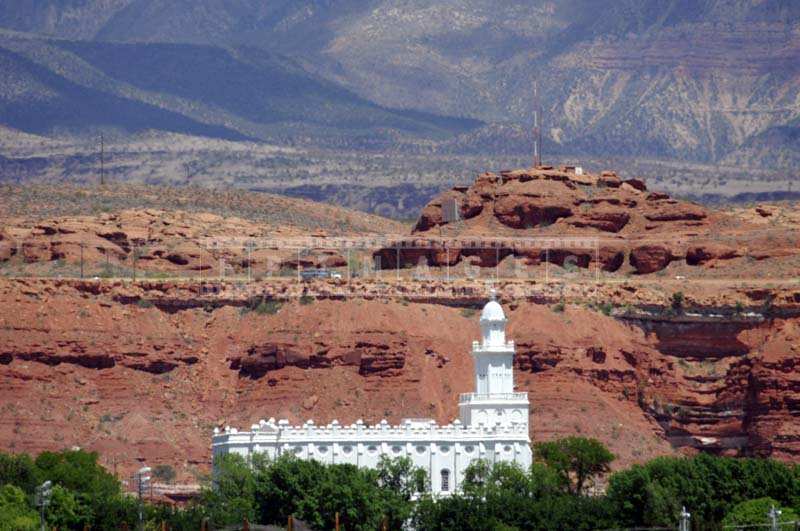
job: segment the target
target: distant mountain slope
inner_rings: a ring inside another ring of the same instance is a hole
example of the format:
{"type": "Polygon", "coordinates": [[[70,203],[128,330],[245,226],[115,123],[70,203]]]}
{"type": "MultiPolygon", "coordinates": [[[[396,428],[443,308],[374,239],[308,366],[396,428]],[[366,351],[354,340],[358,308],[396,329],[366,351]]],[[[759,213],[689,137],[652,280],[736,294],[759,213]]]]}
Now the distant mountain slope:
{"type": "MultiPolygon", "coordinates": [[[[521,141],[518,127],[528,128],[533,108],[532,85],[538,83],[545,112],[544,129],[548,153],[659,158],[715,164],[742,159],[751,167],[766,165],[789,169],[797,158],[796,141],[783,132],[800,118],[800,2],[792,0],[532,0],[282,0],[45,0],[36,2],[9,0],[0,5],[0,27],[99,41],[205,43],[244,50],[235,60],[247,62],[255,49],[294,56],[305,70],[310,70],[382,106],[479,119],[493,124],[456,142],[458,149],[488,152],[499,146],[504,152],[529,150],[529,141],[521,141]]],[[[265,134],[252,124],[236,129],[257,138],[265,134]]],[[[276,102],[272,110],[280,108],[287,102],[276,102]]],[[[298,116],[304,122],[313,111],[298,116]]],[[[382,123],[377,114],[371,124],[382,123]]]]}
{"type": "Polygon", "coordinates": [[[85,131],[87,127],[117,127],[132,132],[155,128],[167,131],[182,132],[205,136],[215,136],[231,139],[243,139],[243,135],[224,127],[204,124],[181,115],[146,103],[122,97],[75,83],[53,72],[14,52],[0,48],[0,69],[6,73],[0,80],[0,117],[2,123],[30,133],[47,133],[57,131],[85,131]]]}
{"type": "Polygon", "coordinates": [[[363,141],[361,137],[379,138],[393,131],[408,135],[435,138],[466,130],[479,123],[473,120],[454,119],[416,111],[398,111],[376,105],[333,83],[311,75],[295,62],[256,48],[225,49],[208,45],[107,43],[40,39],[14,35],[0,36],[0,63],[7,75],[0,78],[0,122],[26,132],[45,133],[63,130],[85,131],[100,127],[111,127],[130,132],[153,129],[232,139],[257,138],[310,134],[363,141]]]}

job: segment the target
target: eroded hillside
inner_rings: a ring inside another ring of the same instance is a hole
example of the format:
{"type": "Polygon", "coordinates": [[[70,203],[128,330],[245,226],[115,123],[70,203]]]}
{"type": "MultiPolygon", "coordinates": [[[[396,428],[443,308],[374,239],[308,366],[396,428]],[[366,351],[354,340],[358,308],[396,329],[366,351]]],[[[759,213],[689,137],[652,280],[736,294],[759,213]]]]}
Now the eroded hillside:
{"type": "Polygon", "coordinates": [[[142,462],[173,465],[187,483],[209,471],[209,436],[215,426],[247,426],[262,418],[349,422],[429,416],[443,423],[455,417],[458,394],[472,389],[470,343],[478,336],[477,313],[494,285],[510,318],[509,333],[517,344],[516,386],[532,395],[531,435],[535,442],[573,433],[597,437],[611,447],[622,465],[669,453],[700,450],[731,455],[765,455],[794,460],[800,451],[796,412],[800,397],[796,350],[800,335],[800,290],[796,284],[798,215],[788,204],[716,211],[648,190],[643,181],[621,179],[613,173],[579,175],[573,168],[539,168],[480,175],[473,185],[449,190],[426,207],[413,229],[381,218],[306,202],[261,195],[121,186],[91,189],[9,186],[0,236],[0,404],[0,448],[31,452],[77,445],[100,451],[107,466],[126,474],[142,462]],[[276,245],[275,240],[314,236],[309,253],[276,245]],[[341,277],[299,281],[298,268],[325,268],[341,277]],[[552,243],[572,238],[598,244],[584,253],[552,243]],[[542,250],[507,245],[520,238],[551,243],[542,250]],[[339,243],[366,237],[380,247],[343,248],[339,243]],[[506,274],[514,262],[531,274],[525,278],[506,274]],[[446,210],[455,206],[461,218],[454,222],[446,210]],[[248,250],[246,242],[269,242],[248,250]],[[465,263],[476,275],[463,274],[465,263]]]}
{"type": "MultiPolygon", "coordinates": [[[[249,298],[229,282],[223,290],[204,289],[199,283],[4,280],[0,285],[0,301],[7,310],[0,319],[0,371],[3,380],[0,446],[14,451],[36,451],[78,445],[100,451],[107,465],[128,472],[140,461],[174,465],[185,481],[209,469],[209,437],[214,425],[248,426],[262,418],[348,422],[428,416],[444,422],[455,417],[458,393],[470,391],[473,384],[469,346],[478,333],[476,310],[485,299],[486,286],[464,286],[458,297],[443,286],[437,297],[428,286],[397,285],[393,294],[341,298],[325,282],[305,289],[292,283],[262,285],[257,292],[275,301],[267,311],[249,310],[249,298]]],[[[573,433],[599,437],[619,456],[619,465],[685,449],[701,449],[733,455],[767,455],[794,460],[800,450],[800,440],[794,415],[799,397],[795,363],[800,292],[776,303],[788,314],[783,317],[660,317],[642,313],[609,315],[569,299],[562,312],[542,300],[501,296],[510,320],[509,334],[517,342],[516,387],[532,394],[531,435],[537,441],[573,433]]],[[[626,290],[617,290],[617,300],[625,300],[626,290]]],[[[603,300],[616,300],[611,290],[603,300]]],[[[639,289],[643,301],[649,290],[639,289]]],[[[514,292],[503,285],[500,293],[514,292]]]]}

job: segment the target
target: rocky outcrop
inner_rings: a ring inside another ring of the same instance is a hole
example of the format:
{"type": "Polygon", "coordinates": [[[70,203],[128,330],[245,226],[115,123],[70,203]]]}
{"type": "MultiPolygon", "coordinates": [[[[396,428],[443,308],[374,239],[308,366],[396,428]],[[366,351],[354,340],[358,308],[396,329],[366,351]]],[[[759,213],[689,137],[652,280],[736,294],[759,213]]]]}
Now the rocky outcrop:
{"type": "Polygon", "coordinates": [[[737,249],[723,244],[715,243],[707,243],[709,244],[695,245],[687,249],[686,258],[687,265],[698,265],[705,264],[712,261],[723,260],[728,260],[742,256],[737,249]]]}
{"type": "Polygon", "coordinates": [[[557,169],[541,167],[537,168],[481,174],[469,188],[461,186],[445,192],[430,202],[423,211],[414,229],[413,234],[424,234],[433,228],[459,221],[474,229],[490,228],[493,220],[515,231],[540,229],[563,220],[576,229],[593,229],[599,232],[636,232],[642,230],[663,230],[679,221],[678,226],[695,226],[709,216],[702,206],[673,199],[666,194],[655,192],[647,193],[646,185],[639,179],[621,180],[615,172],[605,171],[598,175],[576,173],[573,167],[557,169]]]}
{"type": "Polygon", "coordinates": [[[630,251],[630,263],[638,274],[644,274],[653,273],[664,269],[673,260],[676,258],[668,247],[660,245],[643,245],[635,248],[630,251]]]}
{"type": "Polygon", "coordinates": [[[0,262],[6,261],[10,259],[17,253],[17,242],[4,230],[0,228],[0,262]]]}
{"type": "MultiPolygon", "coordinates": [[[[622,180],[615,172],[605,171],[599,174],[577,173],[575,167],[539,168],[480,174],[471,187],[460,186],[441,194],[426,206],[410,237],[404,240],[394,250],[388,247],[374,252],[382,268],[426,266],[439,267],[457,264],[466,259],[479,267],[495,267],[498,258],[511,257],[524,260],[527,265],[541,264],[548,260],[553,264],[562,265],[564,255],[570,256],[569,264],[585,268],[597,263],[606,271],[618,271],[625,265],[625,255],[630,255],[630,266],[637,274],[648,274],[664,270],[671,262],[686,258],[686,244],[660,244],[651,241],[669,234],[669,241],[692,240],[700,231],[707,235],[719,218],[719,214],[710,214],[702,206],[674,199],[662,192],[649,191],[641,179],[622,180]],[[463,234],[479,242],[481,238],[536,237],[596,238],[599,243],[596,253],[566,248],[551,248],[547,257],[540,250],[522,249],[517,246],[500,247],[499,253],[492,248],[481,251],[461,247],[451,241],[463,234]],[[442,237],[451,239],[450,250],[425,250],[428,238],[435,240],[442,237]],[[618,235],[619,243],[607,240],[607,235],[618,235]]],[[[719,248],[707,246],[708,257],[701,249],[691,248],[688,265],[698,265],[730,256],[719,248]]]]}
{"type": "Polygon", "coordinates": [[[675,447],[688,447],[733,456],[754,455],[796,459],[800,452],[800,438],[792,413],[800,402],[800,386],[795,375],[797,368],[791,345],[800,337],[796,320],[765,321],[755,318],[736,317],[726,318],[717,315],[706,318],[676,316],[665,318],[631,320],[656,339],[655,347],[667,363],[659,373],[659,378],[651,380],[640,390],[639,401],[642,407],[656,418],[664,428],[666,436],[675,447]]]}
{"type": "Polygon", "coordinates": [[[396,376],[404,368],[407,345],[404,341],[385,335],[370,334],[370,339],[364,339],[359,341],[342,343],[317,342],[313,343],[265,343],[251,346],[243,356],[238,356],[230,358],[230,367],[242,375],[254,379],[260,379],[269,373],[289,366],[305,369],[316,369],[343,366],[356,367],[360,375],[396,376]]]}
{"type": "Polygon", "coordinates": [[[604,210],[599,210],[585,214],[580,214],[568,222],[575,227],[591,227],[606,232],[618,233],[626,226],[630,219],[630,214],[626,212],[615,210],[608,209],[604,210]]]}
{"type": "MultiPolygon", "coordinates": [[[[24,263],[33,265],[59,261],[56,265],[65,275],[74,276],[82,269],[85,276],[131,276],[134,269],[141,275],[174,275],[184,273],[192,275],[213,270],[219,275],[238,274],[275,274],[285,269],[308,268],[338,268],[347,266],[346,260],[337,250],[311,249],[298,255],[298,250],[274,245],[267,247],[260,244],[267,239],[273,240],[282,234],[270,232],[266,226],[236,218],[227,218],[205,213],[167,212],[147,209],[126,211],[90,217],[52,219],[27,226],[13,226],[15,238],[4,232],[0,237],[0,261],[8,260],[18,247],[24,263]],[[249,250],[244,243],[252,237],[253,245],[249,250]]],[[[324,241],[326,236],[322,233],[314,235],[317,241],[324,241]]]]}
{"type": "Polygon", "coordinates": [[[703,208],[697,205],[684,204],[680,205],[675,202],[670,202],[666,205],[661,205],[645,213],[644,216],[647,220],[663,222],[668,221],[697,221],[705,219],[707,215],[703,208]]]}

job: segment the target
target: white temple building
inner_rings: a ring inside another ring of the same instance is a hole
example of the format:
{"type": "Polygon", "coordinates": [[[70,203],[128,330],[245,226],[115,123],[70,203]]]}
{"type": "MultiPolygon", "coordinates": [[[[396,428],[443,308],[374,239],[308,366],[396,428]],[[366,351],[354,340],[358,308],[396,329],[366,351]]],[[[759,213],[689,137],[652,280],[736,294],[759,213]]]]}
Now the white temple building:
{"type": "Polygon", "coordinates": [[[439,425],[428,419],[406,419],[399,425],[389,425],[385,419],[375,426],[367,426],[360,420],[348,426],[339,424],[336,420],[325,426],[317,426],[310,420],[301,426],[291,426],[287,420],[262,420],[244,432],[227,426],[223,431],[215,427],[212,446],[214,459],[224,454],[235,453],[248,459],[253,453],[264,453],[272,458],[288,453],[304,459],[314,459],[326,463],[348,463],[363,467],[376,467],[382,456],[410,458],[414,465],[428,471],[432,493],[445,495],[459,489],[465,470],[473,460],[484,459],[492,463],[501,461],[514,462],[527,469],[532,463],[529,430],[529,403],[527,393],[514,392],[513,363],[515,348],[513,341],[505,341],[506,318],[502,308],[493,296],[483,309],[480,320],[482,340],[473,342],[472,353],[475,364],[475,393],[460,394],[459,407],[460,418],[447,425],[439,425]]]}

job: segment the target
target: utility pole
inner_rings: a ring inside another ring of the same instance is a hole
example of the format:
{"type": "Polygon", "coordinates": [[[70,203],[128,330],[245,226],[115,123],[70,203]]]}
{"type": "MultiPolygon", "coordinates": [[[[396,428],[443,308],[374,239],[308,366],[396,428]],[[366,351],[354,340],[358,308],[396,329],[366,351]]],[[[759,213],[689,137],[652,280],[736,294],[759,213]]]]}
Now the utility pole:
{"type": "Polygon", "coordinates": [[[775,508],[774,504],[770,510],[768,514],[770,521],[770,526],[771,531],[779,531],[779,525],[778,520],[782,513],[782,511],[775,508]]]}
{"type": "Polygon", "coordinates": [[[533,90],[533,128],[532,132],[533,136],[533,166],[535,168],[541,165],[541,112],[542,112],[538,86],[538,81],[535,80],[533,90]]]}
{"type": "Polygon", "coordinates": [[[136,474],[139,503],[139,529],[144,530],[143,513],[143,497],[150,482],[150,476],[151,468],[146,466],[139,469],[136,474]]]}
{"type": "Polygon", "coordinates": [[[247,256],[248,278],[248,283],[252,281],[251,257],[252,250],[254,246],[252,240],[249,240],[247,244],[247,256]]]}
{"type": "Polygon", "coordinates": [[[52,482],[48,480],[36,488],[35,493],[35,500],[40,509],[40,527],[41,531],[45,531],[45,509],[47,505],[49,505],[52,494],[52,482]]]}
{"type": "Polygon", "coordinates": [[[100,182],[101,186],[105,186],[104,165],[104,137],[101,132],[100,139],[101,148],[100,155],[101,166],[100,175],[100,182]]]}
{"type": "Polygon", "coordinates": [[[680,514],[679,531],[690,531],[690,520],[691,514],[686,510],[685,506],[683,506],[680,514]]]}

